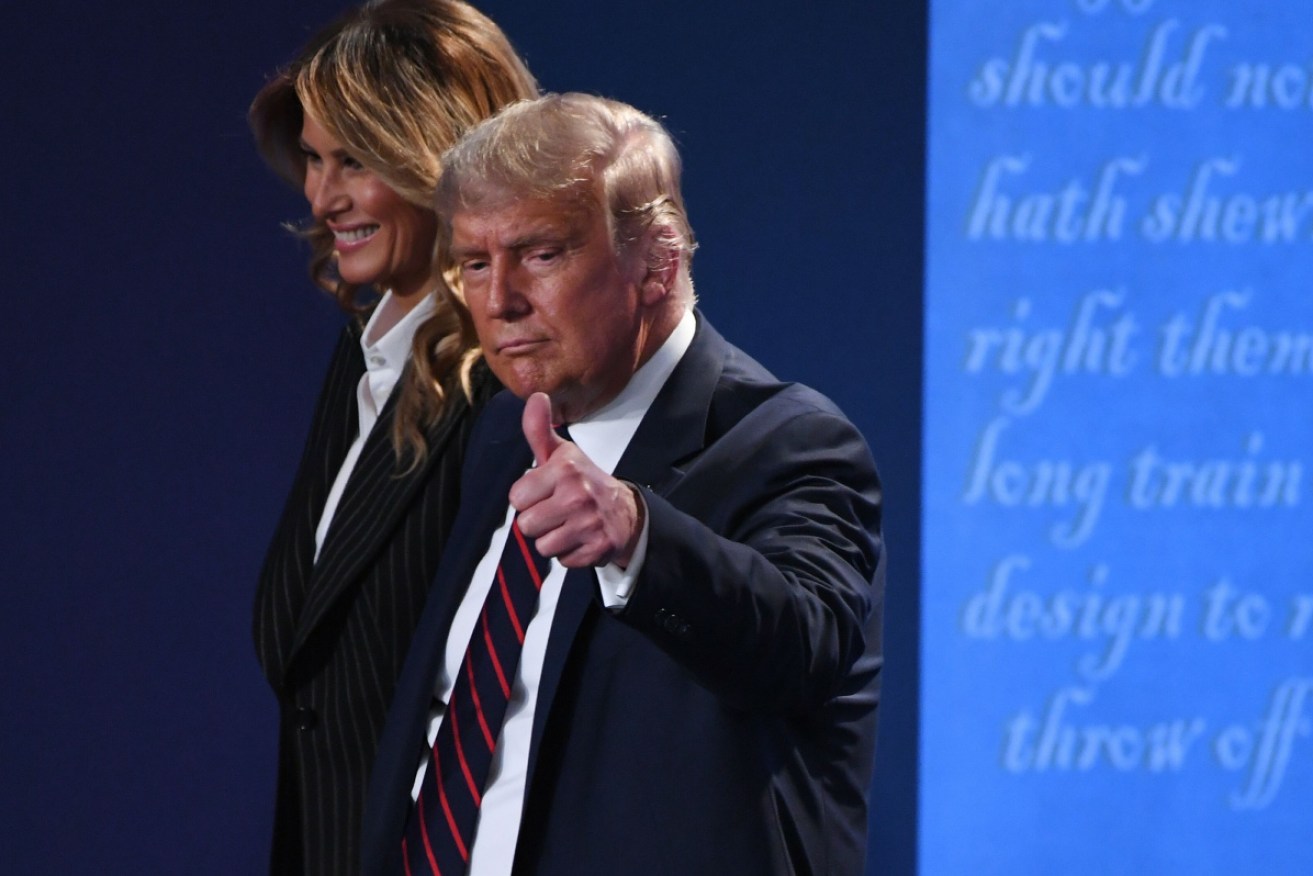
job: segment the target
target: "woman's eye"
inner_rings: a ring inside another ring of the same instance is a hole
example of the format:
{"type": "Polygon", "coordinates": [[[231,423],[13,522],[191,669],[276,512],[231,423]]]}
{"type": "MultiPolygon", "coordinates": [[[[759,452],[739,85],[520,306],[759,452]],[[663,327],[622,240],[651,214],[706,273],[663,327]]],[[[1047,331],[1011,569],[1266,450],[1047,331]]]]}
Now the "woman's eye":
{"type": "Polygon", "coordinates": [[[356,159],[350,156],[344,156],[342,160],[343,166],[355,170],[359,170],[364,169],[363,164],[356,159]]]}

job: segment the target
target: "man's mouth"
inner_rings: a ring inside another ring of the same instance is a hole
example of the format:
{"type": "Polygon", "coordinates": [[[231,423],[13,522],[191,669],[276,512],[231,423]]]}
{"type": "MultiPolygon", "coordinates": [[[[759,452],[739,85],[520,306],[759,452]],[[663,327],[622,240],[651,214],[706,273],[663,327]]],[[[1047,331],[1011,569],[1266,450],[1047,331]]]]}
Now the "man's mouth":
{"type": "Polygon", "coordinates": [[[496,349],[498,353],[508,355],[514,355],[527,352],[545,341],[541,338],[517,338],[499,342],[496,349]]]}

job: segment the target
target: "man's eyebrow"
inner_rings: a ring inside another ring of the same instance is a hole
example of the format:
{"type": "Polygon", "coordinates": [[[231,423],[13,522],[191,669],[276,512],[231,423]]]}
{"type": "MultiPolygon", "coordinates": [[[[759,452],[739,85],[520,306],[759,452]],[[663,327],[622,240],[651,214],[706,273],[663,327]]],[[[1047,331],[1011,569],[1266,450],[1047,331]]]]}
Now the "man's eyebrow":
{"type": "Polygon", "coordinates": [[[508,248],[518,250],[546,244],[565,244],[577,237],[570,229],[562,228],[539,228],[527,232],[511,240],[508,244],[508,248]]]}
{"type": "MultiPolygon", "coordinates": [[[[544,245],[552,245],[569,246],[581,236],[576,230],[568,227],[542,227],[527,230],[503,244],[506,249],[518,251],[544,245]]],[[[453,256],[467,256],[473,254],[484,254],[487,250],[481,243],[465,246],[454,244],[449,248],[453,256]]]]}
{"type": "Polygon", "coordinates": [[[452,244],[449,248],[450,256],[455,259],[461,259],[476,254],[482,254],[482,247],[476,246],[470,246],[466,247],[452,244]]]}

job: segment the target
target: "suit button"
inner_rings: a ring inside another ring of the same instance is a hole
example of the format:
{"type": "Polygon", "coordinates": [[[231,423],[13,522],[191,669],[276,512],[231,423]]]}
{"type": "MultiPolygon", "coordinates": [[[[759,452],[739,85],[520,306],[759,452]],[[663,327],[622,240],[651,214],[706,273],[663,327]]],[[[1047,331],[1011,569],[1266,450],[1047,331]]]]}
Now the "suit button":
{"type": "Polygon", "coordinates": [[[312,708],[306,707],[298,707],[295,713],[295,724],[297,728],[302,731],[309,731],[314,729],[318,723],[318,717],[316,712],[312,708]]]}
{"type": "Polygon", "coordinates": [[[667,611],[661,619],[662,625],[666,632],[678,638],[686,638],[690,631],[690,627],[688,623],[678,616],[667,611]]]}

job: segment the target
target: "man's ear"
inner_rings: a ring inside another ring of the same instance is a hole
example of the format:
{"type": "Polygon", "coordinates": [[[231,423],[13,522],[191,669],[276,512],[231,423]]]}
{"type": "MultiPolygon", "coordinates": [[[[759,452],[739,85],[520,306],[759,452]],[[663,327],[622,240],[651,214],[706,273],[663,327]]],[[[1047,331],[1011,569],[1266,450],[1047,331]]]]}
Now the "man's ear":
{"type": "Polygon", "coordinates": [[[673,291],[678,277],[680,262],[680,253],[675,236],[668,227],[654,227],[647,232],[649,238],[645,242],[644,275],[641,285],[641,295],[643,304],[650,306],[658,303],[673,291]]]}

